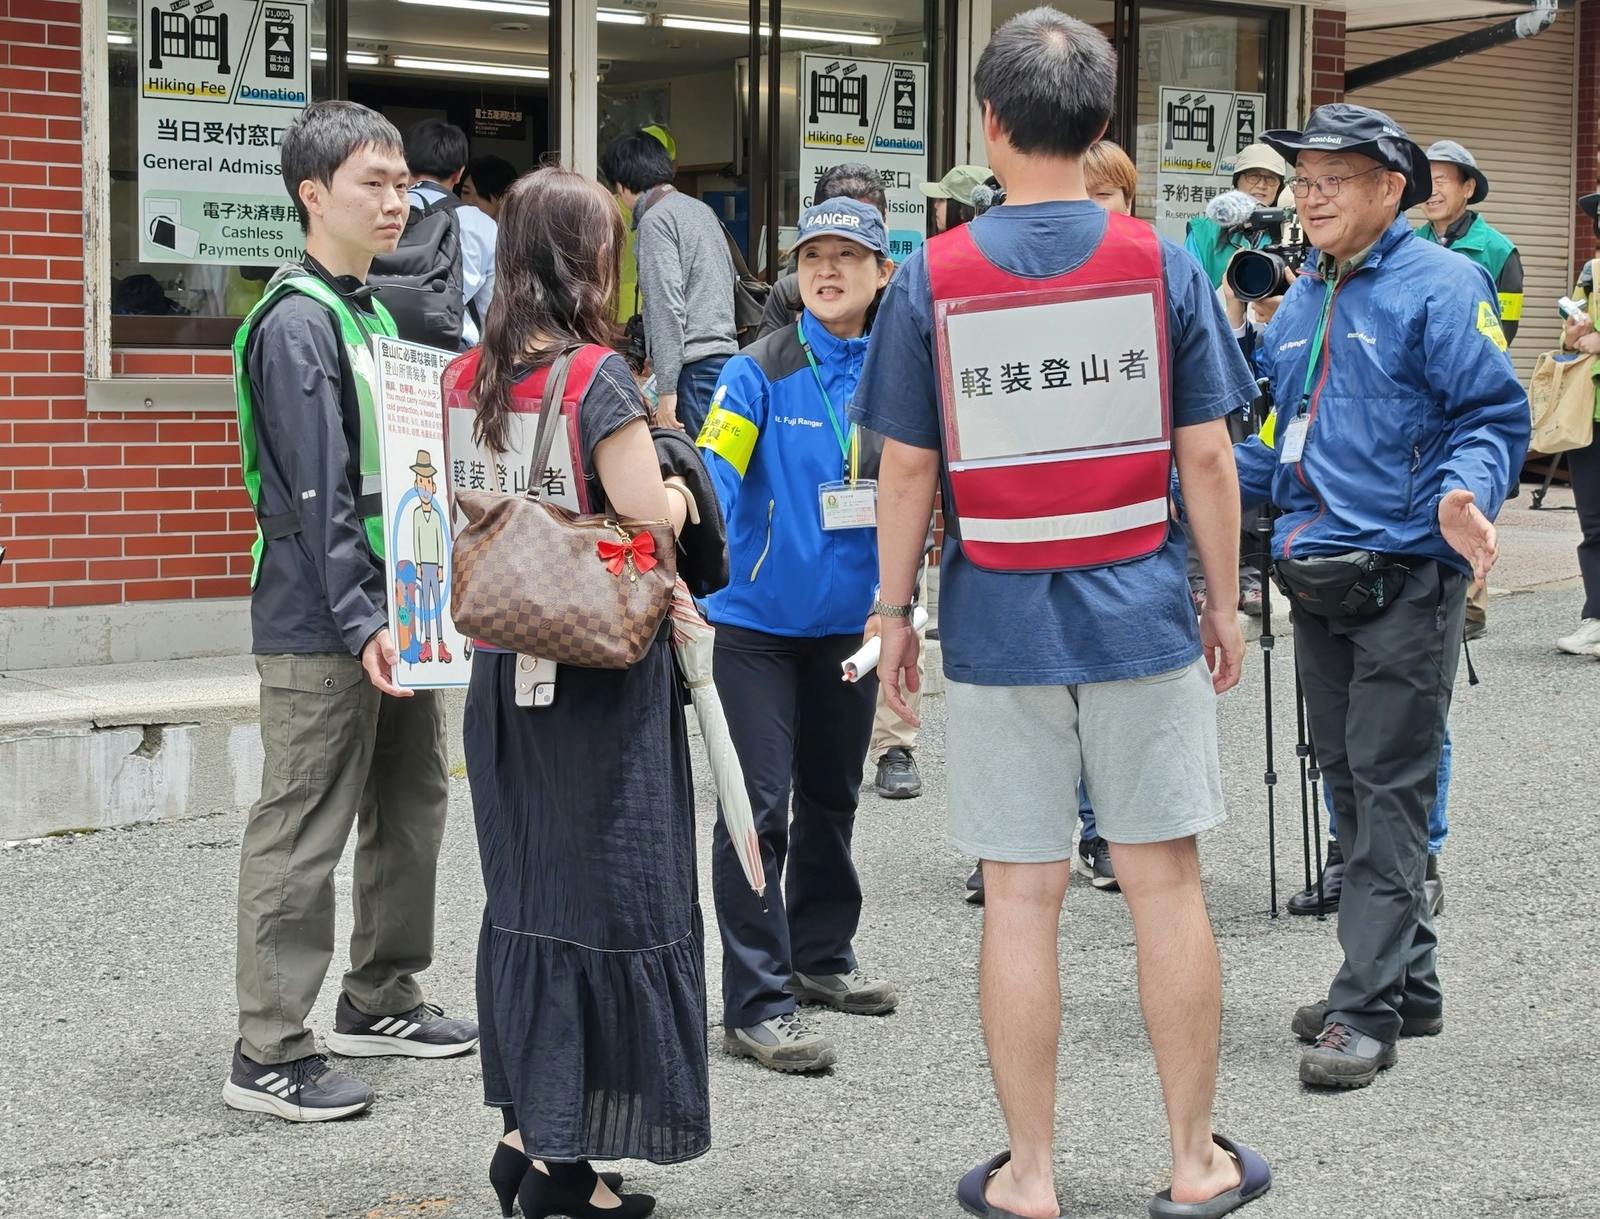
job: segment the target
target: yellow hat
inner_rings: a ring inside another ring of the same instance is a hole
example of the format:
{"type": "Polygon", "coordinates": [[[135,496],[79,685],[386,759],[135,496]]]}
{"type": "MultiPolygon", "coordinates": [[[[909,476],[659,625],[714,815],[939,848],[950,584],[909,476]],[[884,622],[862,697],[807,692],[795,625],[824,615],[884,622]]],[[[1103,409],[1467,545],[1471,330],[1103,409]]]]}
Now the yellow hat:
{"type": "Polygon", "coordinates": [[[654,138],[663,145],[670,158],[675,162],[677,158],[677,146],[674,138],[664,125],[654,124],[643,127],[641,130],[654,138]]]}

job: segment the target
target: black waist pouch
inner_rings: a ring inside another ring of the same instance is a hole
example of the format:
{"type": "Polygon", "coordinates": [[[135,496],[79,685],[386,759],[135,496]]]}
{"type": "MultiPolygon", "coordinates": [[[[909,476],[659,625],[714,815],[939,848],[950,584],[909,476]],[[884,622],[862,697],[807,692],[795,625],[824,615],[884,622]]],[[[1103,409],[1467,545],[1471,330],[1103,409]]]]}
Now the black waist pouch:
{"type": "Polygon", "coordinates": [[[1385,612],[1401,592],[1409,571],[1407,567],[1377,552],[1358,550],[1330,556],[1279,560],[1273,565],[1278,584],[1297,608],[1323,618],[1371,619],[1385,612]]]}

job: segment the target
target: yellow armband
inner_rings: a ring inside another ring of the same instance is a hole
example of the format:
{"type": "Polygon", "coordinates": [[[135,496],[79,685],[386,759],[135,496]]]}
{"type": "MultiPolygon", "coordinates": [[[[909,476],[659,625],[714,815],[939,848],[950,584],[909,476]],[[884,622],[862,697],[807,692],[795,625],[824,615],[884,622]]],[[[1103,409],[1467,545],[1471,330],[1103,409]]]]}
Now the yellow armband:
{"type": "Polygon", "coordinates": [[[1500,316],[1501,322],[1519,322],[1523,308],[1524,298],[1524,293],[1502,293],[1498,294],[1500,316]]]}
{"type": "Polygon", "coordinates": [[[760,430],[751,419],[714,405],[696,441],[697,447],[708,449],[732,465],[741,478],[746,474],[760,430]]]}
{"type": "Polygon", "coordinates": [[[1275,408],[1269,415],[1256,435],[1268,449],[1274,448],[1276,422],[1277,418],[1277,412],[1275,408]]]}

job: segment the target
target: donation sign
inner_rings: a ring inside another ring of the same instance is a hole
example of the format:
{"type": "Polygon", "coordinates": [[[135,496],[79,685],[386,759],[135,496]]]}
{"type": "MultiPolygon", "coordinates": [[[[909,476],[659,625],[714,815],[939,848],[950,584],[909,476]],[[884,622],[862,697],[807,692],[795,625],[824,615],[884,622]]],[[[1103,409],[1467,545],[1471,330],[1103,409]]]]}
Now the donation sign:
{"type": "Polygon", "coordinates": [[[378,335],[373,341],[378,379],[389,626],[401,660],[394,675],[397,686],[419,689],[467,686],[470,674],[470,657],[466,643],[449,617],[453,532],[448,518],[453,489],[444,454],[444,427],[440,379],[455,354],[378,335]]]}
{"type": "Polygon", "coordinates": [[[816,184],[828,171],[845,162],[865,163],[879,173],[888,198],[888,236],[891,258],[902,262],[925,240],[927,201],[917,187],[928,178],[927,122],[928,108],[927,64],[919,63],[802,54],[800,58],[800,208],[814,202],[816,184]]]}
{"type": "Polygon", "coordinates": [[[281,174],[279,149],[284,133],[309,100],[309,5],[299,0],[168,0],[141,7],[138,113],[138,260],[147,263],[251,264],[274,265],[302,257],[303,236],[281,174]]]}
{"type": "Polygon", "coordinates": [[[1189,220],[1204,214],[1207,202],[1232,188],[1232,177],[1239,152],[1256,141],[1265,124],[1266,104],[1265,94],[1165,87],[1160,89],[1158,163],[1155,228],[1163,235],[1182,243],[1189,220]]]}
{"type": "Polygon", "coordinates": [[[1126,289],[1095,288],[1029,293],[1030,304],[996,306],[994,297],[939,303],[938,324],[943,333],[942,356],[952,465],[986,461],[1004,464],[1010,459],[1132,445],[1164,444],[1164,325],[1154,287],[1131,283],[1126,289]]]}

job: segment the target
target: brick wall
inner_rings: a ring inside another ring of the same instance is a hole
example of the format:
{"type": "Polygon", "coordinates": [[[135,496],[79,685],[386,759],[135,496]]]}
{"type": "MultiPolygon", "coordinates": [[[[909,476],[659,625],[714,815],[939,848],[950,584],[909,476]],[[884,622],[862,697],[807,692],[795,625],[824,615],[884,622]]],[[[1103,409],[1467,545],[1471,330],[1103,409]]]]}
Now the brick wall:
{"type": "MultiPolygon", "coordinates": [[[[1581,0],[1578,9],[1579,39],[1577,65],[1577,137],[1575,151],[1575,173],[1576,195],[1586,194],[1596,190],[1600,169],[1597,165],[1596,150],[1600,140],[1600,0],[1581,0]]],[[[1574,230],[1574,265],[1579,266],[1596,255],[1594,225],[1586,214],[1575,210],[1574,230]]]]}
{"type": "Polygon", "coordinates": [[[1316,10],[1312,15],[1312,58],[1309,103],[1311,108],[1344,99],[1345,45],[1345,13],[1341,10],[1316,10]]]}
{"type": "MultiPolygon", "coordinates": [[[[251,512],[238,483],[236,435],[232,420],[209,414],[88,413],[84,396],[84,298],[80,7],[52,0],[0,0],[0,205],[6,220],[0,227],[0,542],[8,551],[0,569],[0,607],[56,607],[245,594],[248,590],[251,512]]],[[[119,352],[113,372],[137,376],[229,373],[232,361],[223,353],[149,353],[119,352]]]]}

